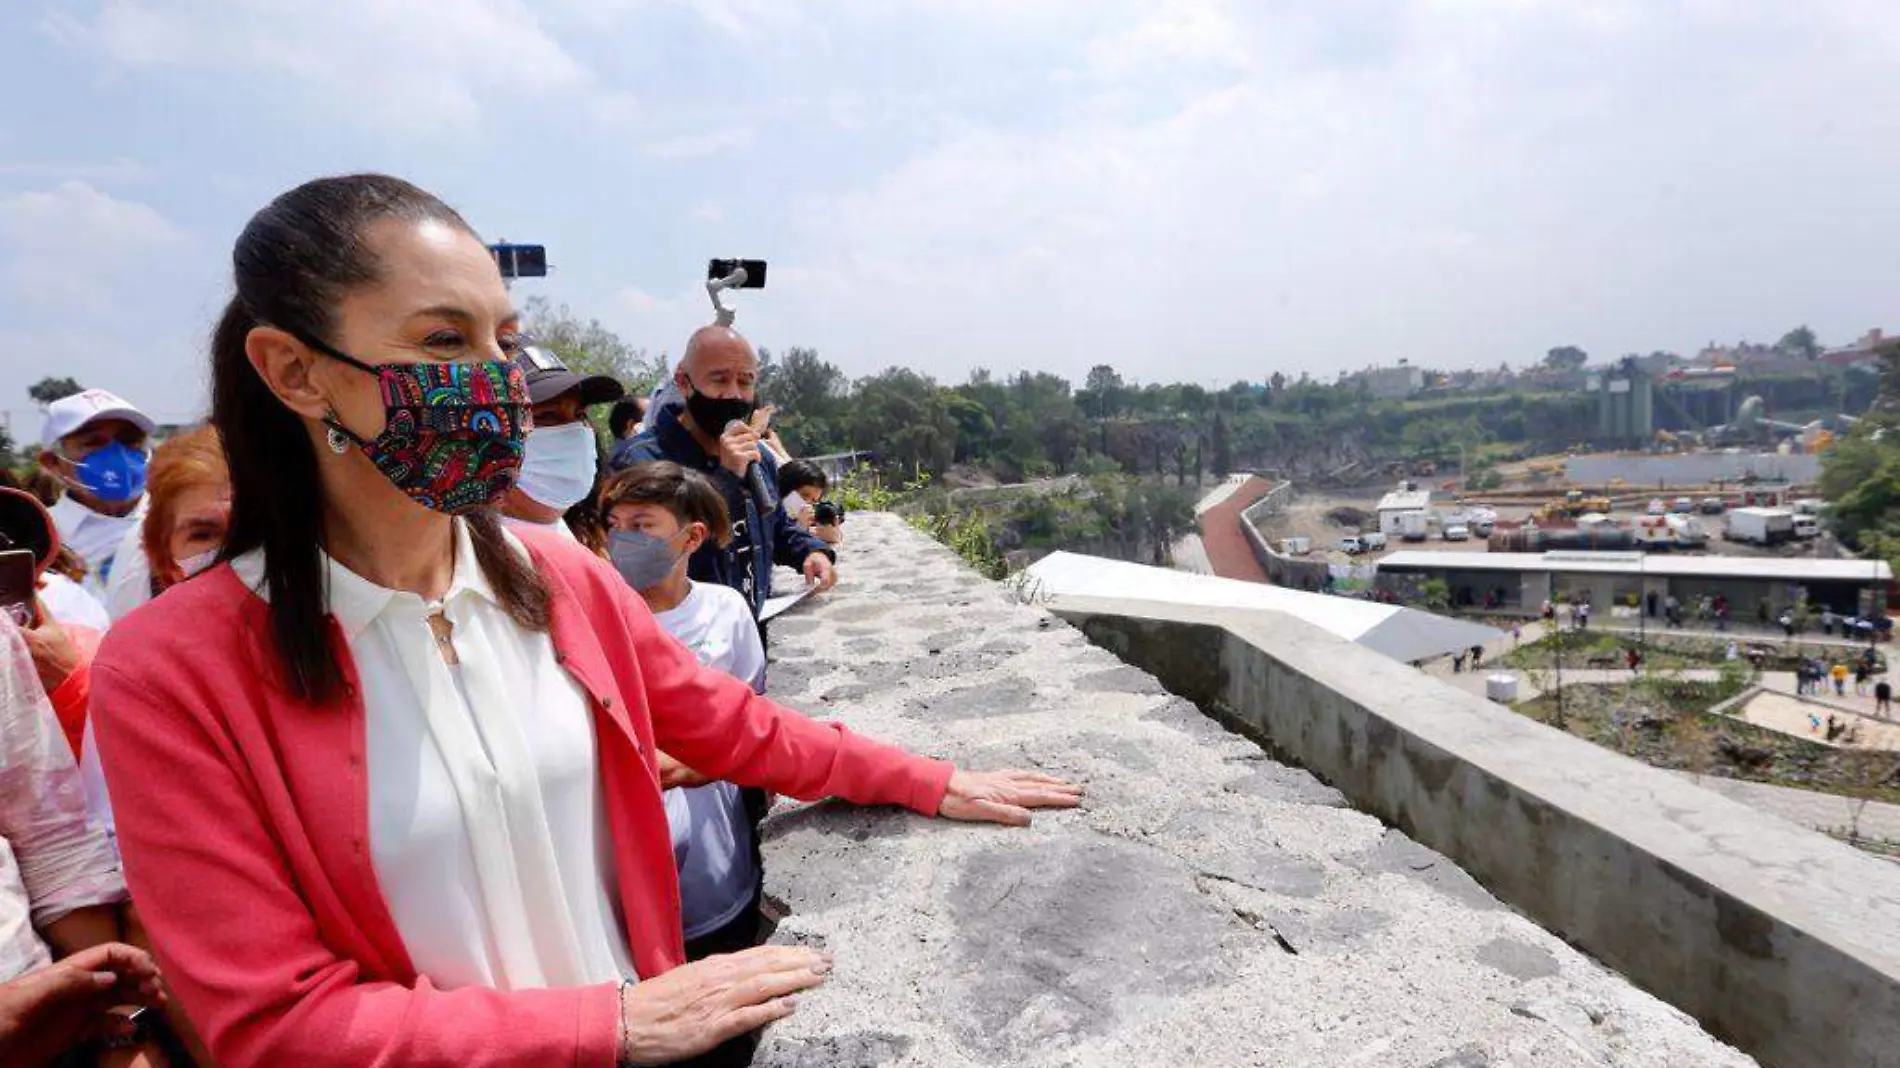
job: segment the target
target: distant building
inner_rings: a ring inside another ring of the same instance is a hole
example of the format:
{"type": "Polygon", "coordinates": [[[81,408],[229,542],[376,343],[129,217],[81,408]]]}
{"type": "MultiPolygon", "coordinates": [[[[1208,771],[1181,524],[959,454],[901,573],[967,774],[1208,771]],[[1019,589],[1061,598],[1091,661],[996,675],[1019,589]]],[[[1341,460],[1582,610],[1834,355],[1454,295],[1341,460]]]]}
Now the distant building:
{"type": "Polygon", "coordinates": [[[1894,576],[1889,565],[1881,561],[1764,557],[1647,555],[1639,552],[1468,553],[1409,550],[1391,553],[1378,563],[1378,587],[1401,593],[1412,583],[1436,579],[1446,582],[1455,608],[1489,604],[1493,610],[1527,617],[1538,614],[1544,601],[1555,597],[1573,601],[1588,599],[1606,619],[1613,607],[1654,613],[1668,596],[1689,604],[1699,597],[1725,597],[1737,621],[1758,622],[1762,603],[1772,615],[1804,598],[1813,612],[1824,606],[1843,614],[1881,610],[1894,576]]]}
{"type": "Polygon", "coordinates": [[[1431,493],[1429,489],[1413,490],[1401,489],[1384,495],[1377,506],[1378,530],[1389,537],[1397,537],[1401,534],[1399,517],[1404,513],[1430,509],[1431,493]]]}
{"type": "Polygon", "coordinates": [[[1616,370],[1592,373],[1586,382],[1586,390],[1598,394],[1598,437],[1606,442],[1637,444],[1649,441],[1654,436],[1653,378],[1637,368],[1633,360],[1625,360],[1616,370]]]}
{"type": "Polygon", "coordinates": [[[1425,384],[1425,372],[1420,368],[1411,366],[1403,359],[1394,367],[1370,368],[1361,374],[1372,396],[1382,399],[1401,399],[1409,397],[1423,389],[1425,384]]]}
{"type": "Polygon", "coordinates": [[[1878,359],[1880,349],[1889,344],[1900,343],[1900,338],[1889,337],[1879,328],[1873,328],[1853,344],[1824,352],[1821,357],[1822,362],[1841,367],[1873,362],[1878,359]]]}

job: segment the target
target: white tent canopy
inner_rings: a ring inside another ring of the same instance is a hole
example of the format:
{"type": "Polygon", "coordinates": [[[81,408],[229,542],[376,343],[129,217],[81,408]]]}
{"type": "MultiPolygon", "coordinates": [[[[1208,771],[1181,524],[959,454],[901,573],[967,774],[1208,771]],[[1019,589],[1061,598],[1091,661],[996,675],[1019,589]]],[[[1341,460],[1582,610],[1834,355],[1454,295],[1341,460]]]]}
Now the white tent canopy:
{"type": "Polygon", "coordinates": [[[1059,551],[1043,558],[1025,571],[1030,595],[1059,609],[1064,597],[1132,600],[1199,606],[1272,611],[1294,617],[1342,638],[1407,663],[1464,650],[1502,637],[1499,630],[1410,608],[1292,590],[1264,584],[1190,573],[1059,551]]]}

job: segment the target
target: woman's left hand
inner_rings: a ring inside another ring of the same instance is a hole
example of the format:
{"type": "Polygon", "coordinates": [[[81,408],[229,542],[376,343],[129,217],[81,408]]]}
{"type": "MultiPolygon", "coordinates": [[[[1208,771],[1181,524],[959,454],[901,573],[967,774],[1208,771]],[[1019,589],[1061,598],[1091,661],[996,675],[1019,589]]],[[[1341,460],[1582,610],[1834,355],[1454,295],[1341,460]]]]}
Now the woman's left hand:
{"type": "Polygon", "coordinates": [[[993,822],[1013,826],[1027,826],[1031,821],[1030,808],[1072,808],[1078,806],[1084,792],[1081,785],[1038,773],[1016,770],[973,772],[958,770],[952,776],[938,814],[944,818],[976,822],[993,822]]]}

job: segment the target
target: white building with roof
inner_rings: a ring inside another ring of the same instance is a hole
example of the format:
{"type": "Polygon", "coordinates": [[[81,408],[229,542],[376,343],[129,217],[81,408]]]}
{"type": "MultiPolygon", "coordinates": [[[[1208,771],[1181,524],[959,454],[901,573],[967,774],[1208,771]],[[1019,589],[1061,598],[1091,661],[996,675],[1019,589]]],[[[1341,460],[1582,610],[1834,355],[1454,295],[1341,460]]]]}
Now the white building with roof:
{"type": "Polygon", "coordinates": [[[1400,533],[1399,516],[1405,513],[1430,509],[1431,493],[1430,489],[1399,489],[1384,495],[1377,506],[1378,530],[1389,537],[1398,537],[1400,533]]]}
{"type": "Polygon", "coordinates": [[[1703,596],[1726,598],[1733,619],[1759,621],[1765,607],[1769,619],[1804,597],[1813,612],[1828,607],[1843,615],[1884,607],[1894,577],[1890,565],[1878,560],[1652,554],[1637,552],[1554,551],[1543,553],[1463,553],[1411,550],[1392,553],[1378,561],[1380,587],[1397,590],[1408,582],[1438,579],[1447,583],[1455,606],[1535,616],[1546,599],[1587,600],[1601,612],[1611,608],[1642,611],[1655,618],[1671,594],[1686,606],[1703,596]]]}

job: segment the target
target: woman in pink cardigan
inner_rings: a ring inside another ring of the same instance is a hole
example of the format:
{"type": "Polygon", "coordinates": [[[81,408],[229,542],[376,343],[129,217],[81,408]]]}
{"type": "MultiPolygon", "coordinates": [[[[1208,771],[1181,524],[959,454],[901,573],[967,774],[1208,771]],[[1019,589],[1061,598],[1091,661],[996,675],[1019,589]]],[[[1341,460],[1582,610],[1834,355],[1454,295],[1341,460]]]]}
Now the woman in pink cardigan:
{"type": "Polygon", "coordinates": [[[224,1068],[610,1066],[678,1063],[793,1011],[793,994],[821,982],[830,958],[798,947],[767,947],[684,965],[675,870],[655,765],[656,747],[706,774],[803,798],[834,796],[954,818],[1026,824],[1030,807],[1073,807],[1080,788],[1029,772],[964,773],[802,717],[697,664],[605,563],[562,539],[504,533],[492,506],[514,484],[528,419],[517,318],[489,254],[465,221],[434,197],[398,179],[368,175],[314,181],[284,194],[252,219],[234,248],[236,293],[213,338],[213,422],[225,439],[234,493],[223,561],[116,624],[94,665],[95,731],[113,796],[128,879],[174,991],[224,1068]]]}

